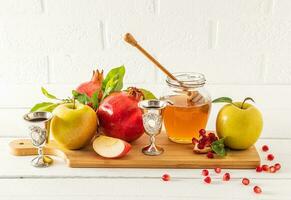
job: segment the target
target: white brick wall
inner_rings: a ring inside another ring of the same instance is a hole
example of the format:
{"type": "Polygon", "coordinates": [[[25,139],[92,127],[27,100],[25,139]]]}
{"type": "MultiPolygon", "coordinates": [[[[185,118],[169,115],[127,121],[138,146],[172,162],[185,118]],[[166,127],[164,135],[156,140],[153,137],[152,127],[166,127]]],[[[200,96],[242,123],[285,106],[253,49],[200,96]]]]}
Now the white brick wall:
{"type": "MultiPolygon", "coordinates": [[[[39,98],[38,89],[41,85],[51,88],[58,88],[57,93],[67,93],[66,89],[75,86],[82,81],[90,78],[92,69],[99,67],[106,69],[123,64],[127,67],[126,83],[147,86],[163,85],[165,76],[155,69],[153,65],[138,52],[121,39],[125,32],[132,32],[144,47],[152,53],[166,66],[173,72],[178,71],[197,71],[205,74],[209,83],[213,86],[222,85],[226,88],[236,85],[269,86],[275,85],[279,87],[284,84],[288,86],[286,93],[290,93],[291,83],[291,58],[290,54],[291,46],[291,0],[286,0],[112,0],[0,0],[0,83],[3,95],[9,94],[9,98],[0,98],[0,113],[3,108],[2,118],[9,108],[19,114],[19,109],[26,109],[39,98]],[[7,91],[13,89],[18,91],[7,91]]],[[[13,117],[6,122],[12,122],[13,117]]]]}
{"type": "Polygon", "coordinates": [[[87,78],[93,68],[100,65],[106,69],[112,66],[125,64],[129,71],[126,82],[131,83],[161,83],[165,77],[159,72],[134,49],[123,42],[122,35],[126,32],[132,32],[141,42],[150,51],[165,65],[172,71],[199,71],[205,73],[210,83],[229,84],[291,84],[290,72],[291,64],[288,54],[291,48],[291,28],[290,15],[291,2],[287,0],[225,0],[221,1],[211,0],[143,0],[139,1],[129,0],[33,0],[0,0],[0,83],[10,84],[32,83],[75,84],[87,78]],[[71,77],[65,76],[67,71],[71,71],[71,77]],[[18,75],[13,76],[15,70],[19,71],[18,75]],[[237,74],[230,78],[229,73],[237,74]],[[146,77],[142,74],[149,74],[154,75],[146,77]]]}

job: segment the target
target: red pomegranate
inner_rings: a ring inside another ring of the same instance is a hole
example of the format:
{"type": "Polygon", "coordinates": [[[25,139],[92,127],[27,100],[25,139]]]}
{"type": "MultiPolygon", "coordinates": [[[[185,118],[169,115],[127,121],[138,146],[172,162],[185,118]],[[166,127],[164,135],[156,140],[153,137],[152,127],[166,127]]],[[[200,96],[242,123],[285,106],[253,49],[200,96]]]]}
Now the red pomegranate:
{"type": "Polygon", "coordinates": [[[100,73],[99,70],[95,70],[97,71],[93,71],[93,74],[91,80],[87,82],[85,82],[81,84],[77,87],[76,91],[82,94],[86,94],[87,96],[92,97],[93,94],[97,91],[99,91],[99,98],[103,97],[102,96],[102,90],[101,90],[103,78],[103,69],[100,73]]]}
{"type": "Polygon", "coordinates": [[[142,117],[142,111],[138,106],[138,102],[143,99],[143,95],[141,91],[136,88],[129,88],[127,91],[115,92],[111,94],[102,101],[98,109],[97,113],[101,129],[106,135],[124,140],[128,142],[131,142],[139,138],[144,132],[142,117]]]}

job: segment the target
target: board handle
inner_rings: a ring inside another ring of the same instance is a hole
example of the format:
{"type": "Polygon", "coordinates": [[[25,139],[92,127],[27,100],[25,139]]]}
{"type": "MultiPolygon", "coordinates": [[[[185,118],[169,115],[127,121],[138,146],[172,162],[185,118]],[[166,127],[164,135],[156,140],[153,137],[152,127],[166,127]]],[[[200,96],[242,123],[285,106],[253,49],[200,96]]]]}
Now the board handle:
{"type": "MultiPolygon", "coordinates": [[[[30,139],[18,139],[11,141],[9,144],[10,152],[12,155],[19,156],[27,156],[38,155],[38,149],[32,145],[32,143],[30,139]]],[[[60,149],[54,148],[55,144],[51,144],[53,145],[50,144],[55,142],[54,141],[50,141],[50,143],[45,146],[43,149],[43,151],[45,155],[49,155],[61,157],[65,159],[67,159],[67,157],[64,152],[60,149]]]]}

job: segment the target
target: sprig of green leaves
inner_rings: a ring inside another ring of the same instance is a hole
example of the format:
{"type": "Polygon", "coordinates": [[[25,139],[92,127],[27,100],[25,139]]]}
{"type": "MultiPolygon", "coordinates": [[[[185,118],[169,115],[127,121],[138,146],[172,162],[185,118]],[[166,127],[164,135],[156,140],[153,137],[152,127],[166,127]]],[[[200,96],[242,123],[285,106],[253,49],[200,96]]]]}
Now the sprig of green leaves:
{"type": "Polygon", "coordinates": [[[214,141],[211,145],[211,147],[212,151],[213,151],[218,155],[222,157],[224,157],[226,155],[226,151],[224,143],[224,138],[221,138],[221,139],[214,141]]]}
{"type": "MultiPolygon", "coordinates": [[[[96,91],[90,98],[87,94],[80,93],[75,90],[72,91],[72,98],[61,99],[50,93],[43,87],[41,87],[41,91],[43,95],[52,100],[57,101],[55,102],[42,102],[35,105],[31,108],[31,112],[38,111],[43,111],[52,112],[57,106],[61,104],[73,102],[73,100],[77,100],[79,102],[83,104],[87,104],[91,106],[96,110],[98,107],[101,101],[102,101],[113,92],[121,91],[123,87],[123,81],[125,73],[125,68],[122,64],[122,66],[111,69],[106,76],[102,83],[101,91],[96,91]]],[[[145,89],[140,89],[144,95],[145,99],[156,99],[155,95],[149,91],[145,89]]]]}
{"type": "Polygon", "coordinates": [[[43,87],[41,87],[41,91],[43,95],[50,99],[57,101],[58,102],[43,102],[35,104],[31,109],[30,112],[41,111],[51,112],[59,105],[63,103],[69,102],[72,100],[70,99],[60,99],[58,98],[54,95],[50,93],[43,87]]]}
{"type": "Polygon", "coordinates": [[[94,110],[96,110],[97,109],[99,105],[99,101],[98,96],[99,92],[97,91],[91,96],[93,97],[90,97],[84,93],[80,93],[75,90],[72,91],[73,98],[77,100],[78,102],[86,105],[87,104],[91,104],[94,110]]]}

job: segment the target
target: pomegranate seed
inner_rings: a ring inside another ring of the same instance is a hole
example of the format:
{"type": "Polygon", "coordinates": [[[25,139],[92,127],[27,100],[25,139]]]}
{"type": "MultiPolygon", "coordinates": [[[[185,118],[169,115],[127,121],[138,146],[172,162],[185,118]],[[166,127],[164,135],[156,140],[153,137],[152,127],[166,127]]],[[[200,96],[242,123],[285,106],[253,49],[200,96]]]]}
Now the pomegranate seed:
{"type": "Polygon", "coordinates": [[[212,152],[208,152],[207,155],[207,157],[211,159],[214,158],[214,154],[212,152]]]}
{"type": "Polygon", "coordinates": [[[194,145],[199,142],[198,141],[196,138],[192,138],[192,144],[194,145]]]}
{"type": "Polygon", "coordinates": [[[223,176],[223,181],[229,181],[230,179],[230,174],[229,173],[225,173],[223,176]]]}
{"type": "Polygon", "coordinates": [[[169,181],[171,177],[170,176],[169,174],[165,174],[162,176],[162,180],[165,181],[169,181]]]}
{"type": "Polygon", "coordinates": [[[264,171],[268,171],[269,167],[268,165],[262,165],[262,170],[264,171]]]}
{"type": "Polygon", "coordinates": [[[203,177],[204,176],[208,176],[209,175],[209,171],[207,169],[203,169],[202,172],[203,177]]]}
{"type": "Polygon", "coordinates": [[[217,140],[217,138],[215,134],[213,133],[209,133],[208,136],[211,143],[217,140]]]}
{"type": "Polygon", "coordinates": [[[219,174],[220,172],[221,174],[221,168],[214,168],[214,171],[219,174]]]}
{"type": "Polygon", "coordinates": [[[203,143],[199,143],[197,147],[199,148],[197,149],[203,149],[204,148],[204,144],[203,143]]]}
{"type": "Polygon", "coordinates": [[[267,152],[269,149],[270,148],[266,145],[263,145],[262,147],[262,151],[267,152]]]}
{"type": "Polygon", "coordinates": [[[256,168],[256,172],[262,172],[262,170],[263,170],[261,166],[257,166],[256,168]]]}
{"type": "Polygon", "coordinates": [[[199,143],[204,144],[202,145],[206,145],[206,144],[208,140],[208,139],[204,134],[201,139],[200,138],[199,143]]]}
{"type": "Polygon", "coordinates": [[[247,185],[249,185],[250,182],[248,178],[243,178],[242,180],[242,184],[247,185]]]}
{"type": "Polygon", "coordinates": [[[208,184],[212,183],[211,182],[211,179],[208,175],[205,179],[204,177],[204,182],[208,184]]]}
{"type": "Polygon", "coordinates": [[[200,129],[199,133],[201,136],[206,134],[206,133],[205,129],[200,129]]]}
{"type": "Polygon", "coordinates": [[[272,154],[268,154],[267,157],[268,160],[270,161],[274,160],[274,155],[272,154]]]}
{"type": "Polygon", "coordinates": [[[277,163],[274,165],[276,170],[277,171],[281,169],[281,165],[278,163],[277,163]]]}
{"type": "Polygon", "coordinates": [[[275,173],[276,172],[276,168],[274,166],[270,166],[269,169],[270,173],[275,173]]]}
{"type": "Polygon", "coordinates": [[[261,188],[258,186],[256,186],[253,188],[254,192],[258,194],[262,192],[261,188]]]}

